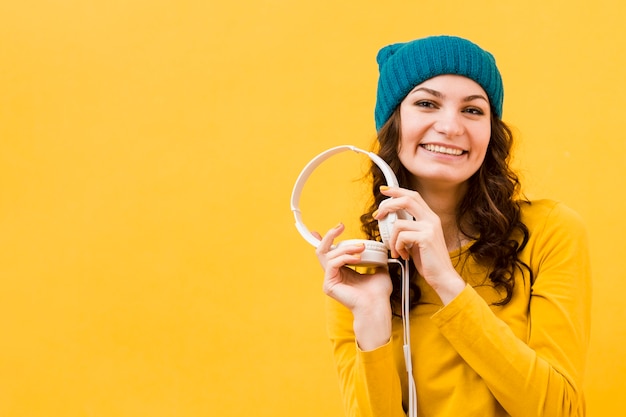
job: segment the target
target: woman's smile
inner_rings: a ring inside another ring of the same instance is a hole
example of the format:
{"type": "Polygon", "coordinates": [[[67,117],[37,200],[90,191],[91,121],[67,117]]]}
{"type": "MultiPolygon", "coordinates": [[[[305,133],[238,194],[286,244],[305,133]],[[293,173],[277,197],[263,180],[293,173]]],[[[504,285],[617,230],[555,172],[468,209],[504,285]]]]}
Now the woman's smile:
{"type": "Polygon", "coordinates": [[[468,152],[464,150],[454,147],[452,147],[430,143],[425,144],[421,144],[420,147],[430,152],[438,154],[457,156],[460,156],[468,152]]]}

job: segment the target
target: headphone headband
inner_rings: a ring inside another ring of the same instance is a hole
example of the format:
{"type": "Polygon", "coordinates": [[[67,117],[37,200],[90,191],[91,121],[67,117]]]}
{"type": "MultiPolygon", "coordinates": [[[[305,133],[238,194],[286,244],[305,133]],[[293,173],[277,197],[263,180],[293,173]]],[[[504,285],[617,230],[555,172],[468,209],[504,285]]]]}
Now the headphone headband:
{"type": "Polygon", "coordinates": [[[394,173],[390,166],[379,156],[374,153],[363,150],[351,145],[342,145],[327,150],[321,153],[311,160],[304,168],[297,179],[292,192],[291,201],[291,209],[294,214],[295,222],[296,227],[305,240],[315,247],[319,246],[320,242],[306,227],[303,223],[301,213],[299,206],[300,197],[306,181],[315,169],[323,162],[336,154],[350,150],[367,155],[381,170],[385,178],[387,185],[391,187],[398,187],[398,182],[394,173]]]}

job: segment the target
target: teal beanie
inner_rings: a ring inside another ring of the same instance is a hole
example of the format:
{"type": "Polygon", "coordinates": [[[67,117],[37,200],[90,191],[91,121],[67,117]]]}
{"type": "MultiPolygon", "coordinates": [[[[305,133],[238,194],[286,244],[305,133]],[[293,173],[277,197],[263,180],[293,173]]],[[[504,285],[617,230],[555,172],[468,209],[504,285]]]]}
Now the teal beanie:
{"type": "Polygon", "coordinates": [[[501,76],[492,55],[475,44],[465,39],[452,36],[433,36],[404,43],[399,43],[386,46],[379,51],[377,57],[377,62],[379,66],[379,75],[375,113],[376,131],[380,130],[400,103],[416,85],[436,76],[446,74],[453,74],[465,76],[477,82],[486,92],[493,110],[498,117],[502,118],[503,92],[503,86],[501,76]]]}

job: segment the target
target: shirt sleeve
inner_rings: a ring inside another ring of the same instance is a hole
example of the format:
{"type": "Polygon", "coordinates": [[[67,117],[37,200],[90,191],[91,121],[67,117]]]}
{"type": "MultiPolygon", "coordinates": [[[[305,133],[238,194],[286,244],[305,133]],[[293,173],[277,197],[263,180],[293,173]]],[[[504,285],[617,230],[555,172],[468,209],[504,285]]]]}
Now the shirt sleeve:
{"type": "Polygon", "coordinates": [[[590,325],[591,279],[586,231],[577,215],[564,206],[556,205],[546,217],[544,223],[534,233],[529,263],[534,274],[529,303],[529,332],[527,340],[521,341],[469,284],[454,300],[431,317],[433,321],[459,354],[482,378],[496,399],[510,415],[516,417],[545,416],[585,416],[585,406],[582,387],[590,325]]]}
{"type": "Polygon", "coordinates": [[[356,342],[353,330],[353,317],[349,310],[335,301],[329,298],[327,302],[327,306],[329,333],[334,352],[334,356],[339,377],[341,394],[346,415],[350,417],[406,417],[406,413],[403,409],[401,379],[398,373],[392,341],[372,351],[361,351],[356,342]]]}

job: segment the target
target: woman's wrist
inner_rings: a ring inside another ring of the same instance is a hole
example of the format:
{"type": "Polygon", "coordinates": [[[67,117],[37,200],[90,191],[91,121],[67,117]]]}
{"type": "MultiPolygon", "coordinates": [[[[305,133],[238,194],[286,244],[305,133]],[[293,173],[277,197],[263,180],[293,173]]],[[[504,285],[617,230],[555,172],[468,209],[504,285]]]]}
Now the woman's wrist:
{"type": "Polygon", "coordinates": [[[388,343],[391,337],[391,322],[392,316],[390,302],[388,301],[373,304],[361,309],[353,311],[354,319],[353,326],[357,343],[360,349],[364,351],[373,350],[388,343]]]}
{"type": "Polygon", "coordinates": [[[465,281],[456,273],[450,275],[450,277],[440,282],[431,285],[442,301],[443,305],[447,305],[463,291],[466,285],[465,281]]]}

